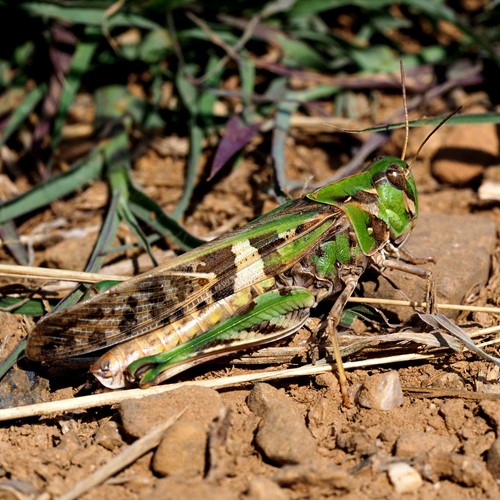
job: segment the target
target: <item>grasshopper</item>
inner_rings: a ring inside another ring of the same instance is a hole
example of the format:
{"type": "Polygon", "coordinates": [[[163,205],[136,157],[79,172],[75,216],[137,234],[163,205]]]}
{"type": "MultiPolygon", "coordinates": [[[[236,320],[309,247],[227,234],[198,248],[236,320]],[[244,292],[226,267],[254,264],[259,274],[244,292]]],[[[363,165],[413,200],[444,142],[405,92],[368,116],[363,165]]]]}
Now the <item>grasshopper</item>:
{"type": "MultiPolygon", "coordinates": [[[[380,269],[393,268],[418,275],[430,281],[430,271],[399,260],[401,248],[413,229],[418,213],[417,190],[411,168],[404,160],[408,135],[404,71],[401,67],[406,129],[406,141],[401,159],[387,156],[373,161],[360,173],[322,187],[294,201],[289,202],[237,229],[167,262],[150,271],[119,284],[83,302],[44,317],[29,335],[26,356],[34,361],[55,362],[111,347],[89,369],[104,386],[114,389],[133,383],[145,387],[159,383],[189,368],[228,353],[277,341],[291,335],[302,327],[317,304],[327,298],[335,298],[323,336],[333,344],[344,402],[348,402],[345,376],[335,333],[343,310],[364,271],[370,266],[380,269]]],[[[419,147],[416,157],[428,139],[453,115],[450,115],[431,132],[419,147]]]]}
{"type": "Polygon", "coordinates": [[[365,269],[370,265],[380,269],[391,267],[422,274],[420,268],[398,261],[398,251],[410,234],[418,214],[417,190],[412,172],[406,162],[394,157],[383,157],[373,162],[360,173],[320,188],[294,201],[289,202],[246,225],[167,262],[151,271],[128,280],[68,309],[48,315],[39,322],[29,336],[26,352],[28,358],[49,363],[114,346],[93,364],[89,370],[108,388],[120,388],[130,382],[145,386],[156,384],[190,367],[230,352],[279,340],[292,334],[304,325],[312,309],[325,298],[336,297],[328,322],[326,335],[333,338],[342,311],[365,269]]]}

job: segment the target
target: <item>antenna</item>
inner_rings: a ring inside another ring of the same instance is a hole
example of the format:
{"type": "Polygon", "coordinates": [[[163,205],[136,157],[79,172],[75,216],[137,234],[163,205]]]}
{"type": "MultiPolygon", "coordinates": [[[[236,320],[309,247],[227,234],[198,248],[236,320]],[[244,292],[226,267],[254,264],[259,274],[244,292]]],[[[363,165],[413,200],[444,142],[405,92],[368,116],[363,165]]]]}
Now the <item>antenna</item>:
{"type": "Polygon", "coordinates": [[[461,105],[460,107],[455,110],[446,116],[427,136],[423,141],[418,148],[416,153],[409,166],[410,171],[419,154],[424,146],[428,141],[442,126],[462,109],[461,105]]]}
{"type": "Polygon", "coordinates": [[[400,60],[400,66],[401,80],[403,103],[404,108],[405,128],[405,140],[401,158],[404,161],[406,154],[409,138],[409,122],[407,102],[406,89],[406,83],[404,65],[402,60],[400,60]]]}

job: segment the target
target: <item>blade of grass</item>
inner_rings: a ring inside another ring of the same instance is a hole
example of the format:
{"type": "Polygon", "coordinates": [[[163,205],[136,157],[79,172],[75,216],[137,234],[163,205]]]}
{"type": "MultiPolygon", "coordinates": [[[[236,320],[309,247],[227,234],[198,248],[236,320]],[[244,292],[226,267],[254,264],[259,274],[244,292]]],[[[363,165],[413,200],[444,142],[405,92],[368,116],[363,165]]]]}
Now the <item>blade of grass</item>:
{"type": "MultiPolygon", "coordinates": [[[[7,310],[14,314],[22,314],[28,316],[43,316],[47,311],[42,302],[42,299],[30,299],[26,300],[26,298],[18,297],[0,296],[0,310],[7,310]]],[[[56,305],[54,299],[48,302],[56,305]]]]}
{"type": "Polygon", "coordinates": [[[88,27],[85,31],[85,38],[79,42],[72,57],[70,69],[63,87],[61,96],[56,116],[54,121],[52,141],[51,145],[52,149],[56,148],[60,141],[62,128],[65,122],[67,113],[74,99],[79,88],[82,76],[88,72],[92,58],[98,45],[99,32],[96,28],[88,27]]]}
{"type": "Polygon", "coordinates": [[[112,194],[112,196],[118,199],[117,207],[119,219],[125,221],[128,225],[150,257],[154,266],[158,265],[146,236],[139,225],[128,204],[129,195],[128,188],[131,183],[130,178],[131,161],[130,158],[128,134],[124,129],[117,137],[116,148],[107,155],[107,175],[112,194]]]}
{"type": "Polygon", "coordinates": [[[0,224],[4,223],[42,207],[82,187],[102,175],[103,167],[102,150],[106,148],[106,145],[96,150],[70,170],[52,178],[21,195],[0,205],[0,224]]]}
{"type": "MultiPolygon", "coordinates": [[[[107,16],[106,11],[109,6],[109,3],[103,3],[97,7],[92,6],[93,2],[84,3],[78,2],[74,3],[52,3],[37,1],[23,2],[18,6],[36,17],[46,18],[50,18],[76,24],[92,25],[98,27],[102,27],[103,19],[107,16]]],[[[138,28],[151,29],[161,29],[162,26],[138,14],[123,9],[107,19],[107,24],[108,30],[118,26],[127,27],[134,26],[138,28]]]]}
{"type": "MultiPolygon", "coordinates": [[[[119,196],[114,194],[111,199],[103,226],[85,269],[88,272],[97,272],[102,266],[102,262],[106,254],[106,251],[111,245],[118,229],[120,220],[118,213],[119,196]]],[[[78,302],[86,293],[89,287],[87,284],[79,285],[56,305],[54,311],[66,308],[78,302]]]]}
{"type": "Polygon", "coordinates": [[[16,227],[12,221],[10,221],[0,225],[0,238],[4,245],[8,248],[10,252],[13,256],[18,264],[27,265],[29,264],[29,259],[24,246],[20,242],[16,227]]]}
{"type": "Polygon", "coordinates": [[[188,232],[165,212],[157,203],[138,188],[131,183],[129,186],[129,205],[134,215],[147,224],[158,233],[165,237],[169,237],[184,250],[189,250],[205,243],[205,241],[195,237],[188,232]]]}
{"type": "Polygon", "coordinates": [[[340,90],[336,87],[330,86],[318,86],[314,88],[301,91],[293,91],[287,92],[283,95],[283,99],[279,104],[276,112],[275,125],[273,132],[272,149],[272,155],[274,162],[275,174],[279,190],[282,191],[286,184],[285,163],[285,153],[286,139],[288,135],[292,116],[301,103],[307,102],[315,99],[327,97],[334,95],[340,90]]]}
{"type": "Polygon", "coordinates": [[[20,126],[39,103],[43,97],[47,88],[46,84],[42,84],[30,91],[19,105],[15,107],[4,128],[0,140],[0,146],[3,146],[7,142],[10,137],[20,126]]]}
{"type": "Polygon", "coordinates": [[[9,354],[6,358],[0,361],[0,381],[5,375],[24,354],[25,349],[27,344],[27,340],[21,340],[16,346],[9,354]]]}

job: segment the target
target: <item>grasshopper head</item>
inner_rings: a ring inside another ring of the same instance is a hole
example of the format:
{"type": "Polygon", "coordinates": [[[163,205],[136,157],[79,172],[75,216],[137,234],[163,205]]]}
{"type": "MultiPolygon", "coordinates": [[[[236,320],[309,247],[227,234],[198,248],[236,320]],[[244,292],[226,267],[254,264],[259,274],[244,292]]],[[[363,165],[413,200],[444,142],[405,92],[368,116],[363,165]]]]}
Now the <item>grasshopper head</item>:
{"type": "Polygon", "coordinates": [[[413,175],[406,162],[394,157],[383,157],[367,167],[366,171],[370,176],[372,185],[377,194],[378,217],[386,223],[390,233],[390,242],[396,247],[402,245],[406,240],[414,226],[418,213],[418,200],[416,187],[413,175]]]}
{"type": "Polygon", "coordinates": [[[104,386],[111,389],[117,389],[125,387],[126,383],[123,371],[123,364],[118,356],[111,356],[109,351],[102,356],[90,367],[90,371],[102,384],[104,386]]]}
{"type": "Polygon", "coordinates": [[[397,247],[403,244],[413,228],[418,211],[417,193],[414,178],[406,162],[397,158],[387,156],[374,161],[366,167],[362,173],[345,178],[337,182],[324,186],[306,196],[313,201],[335,206],[344,212],[349,219],[357,235],[359,244],[364,255],[372,255],[388,243],[397,247]]]}

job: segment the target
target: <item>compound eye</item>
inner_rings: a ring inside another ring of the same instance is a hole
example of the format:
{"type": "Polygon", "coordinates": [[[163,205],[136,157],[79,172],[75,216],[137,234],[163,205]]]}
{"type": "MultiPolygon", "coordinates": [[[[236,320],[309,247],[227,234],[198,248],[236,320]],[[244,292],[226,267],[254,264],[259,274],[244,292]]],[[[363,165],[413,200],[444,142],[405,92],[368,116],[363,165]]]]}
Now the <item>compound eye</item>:
{"type": "Polygon", "coordinates": [[[394,164],[387,167],[386,175],[388,180],[393,186],[402,191],[406,188],[406,178],[404,170],[399,166],[394,164]]]}

